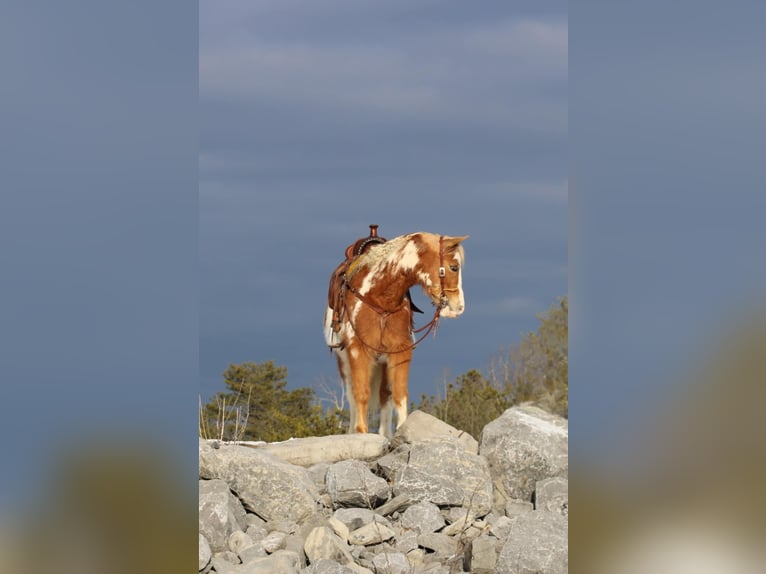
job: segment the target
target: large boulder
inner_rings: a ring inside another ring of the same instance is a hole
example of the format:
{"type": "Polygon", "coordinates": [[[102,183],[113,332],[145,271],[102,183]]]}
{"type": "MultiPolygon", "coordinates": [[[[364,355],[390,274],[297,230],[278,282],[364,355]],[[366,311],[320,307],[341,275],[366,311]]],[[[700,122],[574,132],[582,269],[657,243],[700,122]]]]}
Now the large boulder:
{"type": "Polygon", "coordinates": [[[295,438],[284,442],[260,444],[257,448],[292,464],[308,467],[320,463],[332,463],[344,460],[354,459],[359,460],[372,460],[381,456],[388,450],[388,440],[381,435],[370,433],[355,433],[353,434],[333,435],[318,437],[295,438]]]}
{"type": "Polygon", "coordinates": [[[412,412],[397,430],[391,442],[391,448],[394,449],[404,444],[432,440],[454,440],[467,452],[475,455],[478,451],[478,443],[475,438],[466,432],[455,428],[443,421],[423,411],[417,410],[412,412]]]}
{"type": "Polygon", "coordinates": [[[389,497],[389,488],[386,480],[373,474],[364,462],[356,460],[346,460],[331,465],[326,474],[326,489],[335,507],[350,506],[373,508],[389,497]]]}
{"type": "Polygon", "coordinates": [[[237,497],[233,495],[226,483],[221,480],[201,480],[199,484],[199,491],[198,495],[199,509],[198,517],[199,523],[199,532],[206,540],[212,553],[228,550],[228,539],[233,533],[242,531],[246,526],[245,511],[237,497]]]}
{"type": "Polygon", "coordinates": [[[557,512],[565,516],[568,516],[568,479],[561,477],[553,477],[537,482],[535,492],[535,508],[539,510],[544,510],[553,512],[557,512]]]}
{"type": "Polygon", "coordinates": [[[395,496],[406,495],[413,501],[427,501],[439,506],[461,506],[470,507],[474,516],[482,516],[492,508],[492,483],[487,462],[483,457],[467,452],[455,441],[417,442],[411,446],[409,462],[397,472],[393,487],[395,496]]]}
{"type": "Polygon", "coordinates": [[[300,522],[316,512],[318,495],[318,490],[306,469],[285,462],[266,452],[244,446],[226,445],[214,448],[205,441],[200,440],[199,451],[199,475],[203,478],[224,480],[238,496],[245,507],[268,521],[281,520],[300,522]]]}
{"type": "Polygon", "coordinates": [[[565,574],[568,570],[568,531],[567,520],[559,513],[540,511],[523,513],[512,521],[509,534],[498,558],[495,572],[499,574],[516,574],[522,572],[533,572],[543,574],[565,574]]]}
{"type": "Polygon", "coordinates": [[[568,424],[566,419],[551,414],[536,407],[526,405],[508,409],[498,418],[486,425],[482,431],[479,453],[487,458],[495,487],[506,500],[514,499],[531,500],[537,481],[552,477],[566,476],[568,468],[568,424]]]}

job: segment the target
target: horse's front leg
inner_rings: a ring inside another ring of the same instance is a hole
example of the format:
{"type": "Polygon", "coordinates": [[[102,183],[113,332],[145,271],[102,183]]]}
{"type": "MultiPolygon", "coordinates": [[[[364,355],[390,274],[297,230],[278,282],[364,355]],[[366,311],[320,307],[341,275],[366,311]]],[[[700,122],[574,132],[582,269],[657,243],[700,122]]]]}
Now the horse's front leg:
{"type": "Polygon", "coordinates": [[[387,370],[393,401],[393,406],[396,410],[397,414],[397,429],[402,425],[407,418],[408,414],[408,378],[412,352],[409,350],[391,356],[387,370]]]}

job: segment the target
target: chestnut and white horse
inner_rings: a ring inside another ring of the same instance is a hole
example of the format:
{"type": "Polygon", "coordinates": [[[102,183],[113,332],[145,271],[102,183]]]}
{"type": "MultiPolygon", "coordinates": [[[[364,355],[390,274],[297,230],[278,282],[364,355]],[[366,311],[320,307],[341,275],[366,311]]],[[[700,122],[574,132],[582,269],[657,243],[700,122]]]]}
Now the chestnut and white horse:
{"type": "Polygon", "coordinates": [[[328,306],[325,316],[325,340],[336,353],[339,372],[346,386],[350,407],[350,420],[348,432],[368,432],[367,414],[370,406],[380,406],[380,434],[390,438],[394,407],[397,413],[397,428],[406,420],[408,405],[408,374],[414,346],[413,311],[409,293],[411,287],[419,284],[436,308],[432,321],[427,325],[428,331],[437,326],[440,317],[455,318],[463,313],[465,305],[462,283],[462,269],[465,258],[462,243],[468,236],[454,237],[419,232],[400,236],[385,242],[372,245],[365,252],[341,266],[336,272],[340,279],[340,295],[335,304],[336,309],[328,306]]]}

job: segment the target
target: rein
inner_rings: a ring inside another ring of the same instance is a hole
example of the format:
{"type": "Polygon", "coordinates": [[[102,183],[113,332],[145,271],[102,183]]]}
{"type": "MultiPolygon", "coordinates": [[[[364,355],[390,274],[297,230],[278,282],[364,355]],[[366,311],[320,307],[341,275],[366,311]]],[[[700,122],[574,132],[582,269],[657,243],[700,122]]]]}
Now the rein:
{"type": "MultiPolygon", "coordinates": [[[[446,270],[444,266],[443,236],[439,237],[439,304],[431,303],[436,307],[433,318],[421,328],[411,330],[414,334],[426,331],[418,339],[411,344],[396,350],[381,349],[369,344],[363,340],[358,331],[351,321],[347,303],[343,296],[343,307],[350,323],[360,342],[366,347],[378,353],[398,353],[413,349],[430,333],[438,330],[441,309],[447,306],[448,302],[446,294],[447,291],[458,291],[458,288],[445,288],[443,279],[446,275],[446,270]]],[[[362,302],[378,314],[381,320],[381,333],[383,330],[385,321],[388,316],[403,310],[408,306],[409,301],[405,298],[402,305],[398,308],[393,310],[386,310],[372,303],[367,297],[363,295],[346,280],[344,272],[343,284],[349,290],[362,302]]]]}

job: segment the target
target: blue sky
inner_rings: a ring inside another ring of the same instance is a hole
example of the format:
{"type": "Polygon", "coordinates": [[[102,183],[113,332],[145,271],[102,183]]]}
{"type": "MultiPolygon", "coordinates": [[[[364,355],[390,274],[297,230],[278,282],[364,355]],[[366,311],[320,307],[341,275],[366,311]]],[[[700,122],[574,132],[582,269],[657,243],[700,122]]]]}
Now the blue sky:
{"type": "Polygon", "coordinates": [[[380,224],[380,235],[389,238],[415,231],[471,236],[465,245],[468,263],[465,269],[466,313],[455,321],[444,321],[435,339],[425,340],[415,352],[410,380],[411,398],[435,392],[445,375],[452,378],[472,368],[486,369],[491,359],[537,327],[536,316],[567,292],[567,4],[489,2],[468,10],[463,2],[338,2],[203,2],[200,7],[200,368],[203,399],[224,388],[220,375],[229,363],[272,360],[287,367],[291,386],[316,386],[319,381],[337,382],[336,370],[321,333],[328,278],[349,243],[367,233],[370,222],[380,224]]]}

